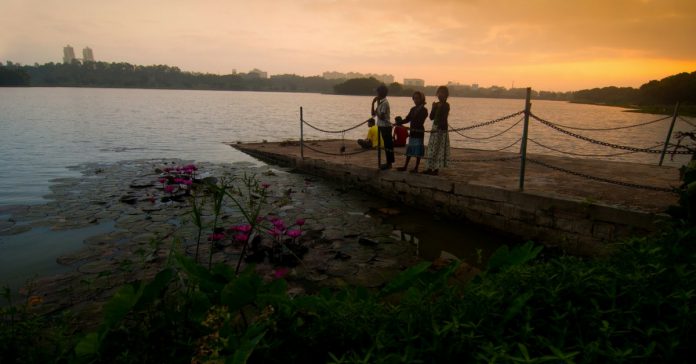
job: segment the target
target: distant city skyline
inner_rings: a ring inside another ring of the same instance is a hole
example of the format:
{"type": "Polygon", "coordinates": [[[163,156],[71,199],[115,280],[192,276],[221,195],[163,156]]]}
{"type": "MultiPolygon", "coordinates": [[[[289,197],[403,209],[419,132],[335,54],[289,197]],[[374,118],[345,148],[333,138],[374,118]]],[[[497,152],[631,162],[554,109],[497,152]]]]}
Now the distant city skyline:
{"type": "Polygon", "coordinates": [[[501,85],[560,91],[615,85],[636,87],[649,80],[696,70],[696,47],[691,46],[696,29],[696,1],[684,0],[547,0],[505,1],[443,0],[433,3],[411,0],[386,0],[378,6],[367,0],[341,1],[320,0],[235,2],[212,0],[204,2],[115,0],[106,2],[3,0],[0,39],[0,60],[26,64],[54,62],[61,59],[56,50],[68,43],[86,45],[98,50],[97,60],[147,65],[169,64],[187,71],[226,74],[233,69],[253,70],[257,68],[271,74],[322,75],[324,71],[352,72],[393,75],[395,80],[422,79],[429,85],[457,82],[485,86],[501,85]]]}

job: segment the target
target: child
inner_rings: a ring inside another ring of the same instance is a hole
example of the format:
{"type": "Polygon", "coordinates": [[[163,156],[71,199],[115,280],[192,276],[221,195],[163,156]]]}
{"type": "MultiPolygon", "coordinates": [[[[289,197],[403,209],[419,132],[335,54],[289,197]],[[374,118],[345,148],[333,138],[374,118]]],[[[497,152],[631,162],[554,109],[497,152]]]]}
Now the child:
{"type": "Polygon", "coordinates": [[[396,169],[399,171],[405,171],[407,168],[411,157],[416,157],[416,163],[412,173],[417,173],[421,159],[424,155],[425,151],[424,142],[424,123],[428,115],[428,111],[426,107],[425,95],[419,91],[413,93],[412,98],[415,106],[411,108],[405,119],[396,122],[399,125],[405,124],[410,122],[410,131],[409,140],[406,152],[406,158],[404,166],[396,169]]]}
{"type": "Polygon", "coordinates": [[[439,86],[436,93],[439,102],[434,102],[429,117],[433,122],[427,150],[428,159],[426,165],[427,170],[423,172],[424,174],[437,175],[441,167],[447,167],[448,160],[450,155],[450,144],[448,134],[448,116],[450,109],[450,105],[446,102],[450,92],[446,86],[439,86]]]}
{"type": "Polygon", "coordinates": [[[373,100],[371,110],[372,108],[372,116],[376,119],[376,123],[380,134],[383,138],[386,157],[386,163],[380,166],[381,171],[382,170],[390,169],[394,160],[394,155],[392,135],[390,120],[390,109],[388,100],[386,99],[388,92],[388,88],[383,84],[376,88],[377,95],[373,100]]]}
{"type": "MultiPolygon", "coordinates": [[[[360,139],[356,142],[364,149],[369,149],[378,147],[378,134],[379,136],[378,128],[376,127],[374,119],[370,119],[367,121],[368,131],[366,139],[360,139]]],[[[379,145],[383,148],[384,144],[383,140],[380,136],[379,145]]]]}
{"type": "Polygon", "coordinates": [[[402,147],[406,145],[407,144],[408,132],[406,128],[397,124],[394,128],[393,133],[393,146],[396,147],[402,147]]]}

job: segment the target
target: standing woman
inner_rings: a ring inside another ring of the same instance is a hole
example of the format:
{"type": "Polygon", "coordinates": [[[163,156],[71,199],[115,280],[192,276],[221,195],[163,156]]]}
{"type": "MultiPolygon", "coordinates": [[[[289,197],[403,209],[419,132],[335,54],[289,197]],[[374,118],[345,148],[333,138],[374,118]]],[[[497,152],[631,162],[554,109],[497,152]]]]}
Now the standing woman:
{"type": "Polygon", "coordinates": [[[448,160],[450,156],[450,143],[448,133],[448,117],[451,106],[446,102],[450,92],[446,86],[439,86],[436,93],[438,101],[433,103],[429,117],[433,122],[432,128],[427,149],[427,157],[426,170],[423,174],[437,175],[440,168],[447,167],[448,160]]]}
{"type": "Polygon", "coordinates": [[[388,89],[383,83],[375,90],[377,94],[372,103],[372,115],[375,119],[380,134],[383,138],[386,157],[386,163],[380,166],[380,169],[385,170],[391,168],[394,161],[394,153],[392,135],[392,130],[390,120],[390,107],[387,99],[388,89]]]}

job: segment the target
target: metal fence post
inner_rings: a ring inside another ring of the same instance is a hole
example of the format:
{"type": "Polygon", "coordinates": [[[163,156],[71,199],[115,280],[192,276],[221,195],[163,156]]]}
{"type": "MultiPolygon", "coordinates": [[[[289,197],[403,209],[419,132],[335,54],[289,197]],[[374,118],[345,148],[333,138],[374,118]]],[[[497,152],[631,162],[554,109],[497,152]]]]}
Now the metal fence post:
{"type": "Polygon", "coordinates": [[[668,148],[671,137],[675,123],[677,119],[680,102],[678,101],[675,106],[671,123],[667,134],[665,143],[660,157],[659,166],[662,166],[666,152],[668,148]]]}
{"type": "Polygon", "coordinates": [[[303,116],[303,107],[300,107],[300,145],[301,159],[304,159],[304,151],[303,132],[303,127],[304,123],[303,116]]]}
{"type": "Polygon", "coordinates": [[[526,159],[527,146],[528,130],[529,120],[531,109],[531,89],[529,86],[526,90],[526,96],[524,116],[523,137],[522,135],[520,151],[521,157],[520,173],[519,182],[519,190],[523,192],[524,186],[525,177],[526,159]]]}

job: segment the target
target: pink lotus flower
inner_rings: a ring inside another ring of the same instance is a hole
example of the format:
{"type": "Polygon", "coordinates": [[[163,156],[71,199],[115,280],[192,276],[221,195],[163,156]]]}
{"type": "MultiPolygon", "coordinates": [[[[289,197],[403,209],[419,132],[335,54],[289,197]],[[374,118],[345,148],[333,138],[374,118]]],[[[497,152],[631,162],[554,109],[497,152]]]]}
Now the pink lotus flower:
{"type": "Polygon", "coordinates": [[[182,182],[183,184],[187,186],[191,186],[193,182],[192,180],[184,179],[182,182]]]}
{"type": "Polygon", "coordinates": [[[174,191],[176,187],[172,185],[168,185],[164,187],[164,191],[168,193],[170,193],[174,192],[174,191]]]}
{"type": "Polygon", "coordinates": [[[303,226],[305,223],[305,219],[303,218],[298,218],[295,223],[295,224],[299,226],[303,226]]]}
{"type": "Polygon", "coordinates": [[[167,182],[167,178],[160,178],[159,177],[158,182],[163,184],[167,182]]]}
{"type": "Polygon", "coordinates": [[[280,230],[284,230],[285,226],[285,224],[283,220],[282,219],[278,219],[273,221],[272,222],[272,223],[275,227],[276,228],[280,230]]]}
{"type": "Polygon", "coordinates": [[[271,185],[268,183],[262,183],[261,186],[264,189],[268,189],[271,185]]]}
{"type": "Polygon", "coordinates": [[[250,232],[252,230],[252,226],[248,224],[243,224],[245,225],[241,225],[237,226],[237,231],[243,232],[246,233],[250,232]]]}
{"type": "Polygon", "coordinates": [[[286,233],[286,235],[294,239],[300,236],[301,236],[302,232],[301,230],[288,230],[286,233]]]}
{"type": "Polygon", "coordinates": [[[225,234],[221,233],[214,233],[208,235],[208,240],[211,241],[219,241],[224,239],[225,238],[225,234]]]}
{"type": "Polygon", "coordinates": [[[247,234],[241,233],[234,235],[234,238],[236,241],[245,242],[249,239],[249,235],[247,234]]]}
{"type": "Polygon", "coordinates": [[[182,168],[189,170],[194,171],[198,170],[197,166],[194,165],[194,164],[190,164],[185,166],[182,168]]]}
{"type": "Polygon", "coordinates": [[[276,237],[282,235],[282,230],[280,230],[276,228],[273,229],[269,230],[268,229],[268,233],[273,236],[276,237]]]}
{"type": "Polygon", "coordinates": [[[274,278],[278,279],[282,278],[288,274],[289,273],[289,269],[284,267],[279,267],[274,270],[274,278]]]}

